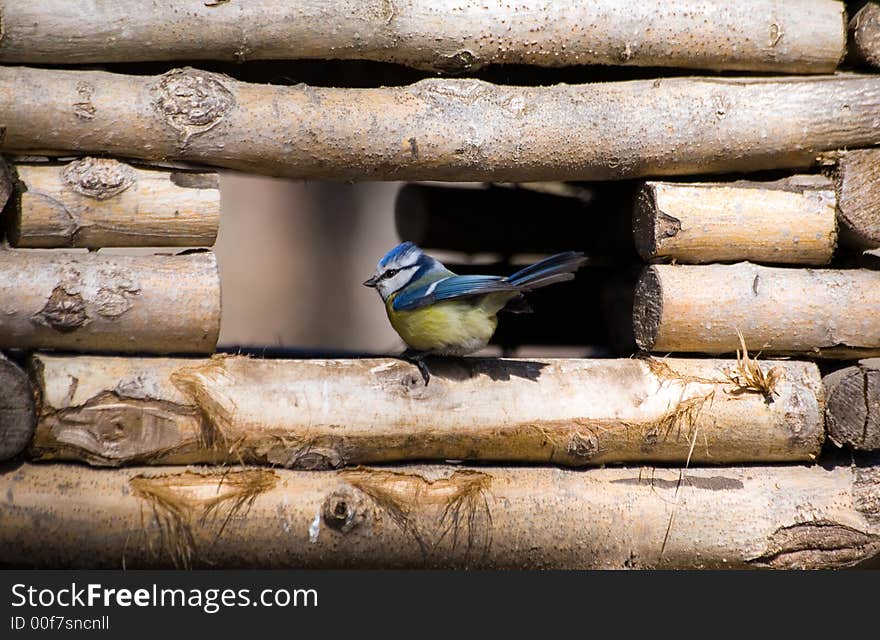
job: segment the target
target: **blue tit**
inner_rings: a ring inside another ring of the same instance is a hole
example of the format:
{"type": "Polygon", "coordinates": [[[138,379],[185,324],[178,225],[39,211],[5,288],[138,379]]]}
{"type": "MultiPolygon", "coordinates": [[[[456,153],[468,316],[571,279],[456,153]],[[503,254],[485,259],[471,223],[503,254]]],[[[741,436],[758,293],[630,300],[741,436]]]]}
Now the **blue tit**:
{"type": "Polygon", "coordinates": [[[482,275],[456,275],[411,242],[404,242],[391,250],[379,261],[374,275],[362,284],[376,289],[383,300],[390,323],[416,357],[426,383],[428,376],[420,358],[427,355],[442,355],[461,356],[473,353],[485,347],[497,328],[497,313],[510,303],[522,300],[523,293],[552,284],[573,279],[575,271],[587,261],[582,253],[569,252],[553,255],[506,277],[482,275]]]}

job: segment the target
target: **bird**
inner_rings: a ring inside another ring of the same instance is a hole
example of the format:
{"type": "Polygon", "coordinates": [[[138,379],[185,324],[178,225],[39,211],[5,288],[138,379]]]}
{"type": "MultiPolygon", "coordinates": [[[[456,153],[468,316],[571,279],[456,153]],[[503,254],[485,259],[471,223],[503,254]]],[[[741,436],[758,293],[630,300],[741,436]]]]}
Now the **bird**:
{"type": "Polygon", "coordinates": [[[574,279],[574,273],[588,261],[582,252],[571,251],[552,255],[506,277],[487,275],[458,275],[446,268],[440,261],[425,253],[412,242],[406,241],[394,247],[379,260],[374,273],[363,285],[375,289],[383,301],[391,325],[408,346],[402,357],[417,364],[427,387],[431,374],[424,360],[427,356],[466,356],[486,347],[498,324],[497,313],[506,307],[514,311],[529,310],[522,294],[549,285],[574,279]]]}

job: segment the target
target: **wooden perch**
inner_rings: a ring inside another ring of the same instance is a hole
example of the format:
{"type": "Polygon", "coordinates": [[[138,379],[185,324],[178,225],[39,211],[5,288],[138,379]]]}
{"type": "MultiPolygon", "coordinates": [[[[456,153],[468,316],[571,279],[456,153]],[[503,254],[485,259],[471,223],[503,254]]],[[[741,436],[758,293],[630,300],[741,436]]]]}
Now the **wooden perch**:
{"type": "Polygon", "coordinates": [[[34,394],[26,373],[16,364],[0,353],[0,462],[15,457],[31,443],[36,424],[36,412],[34,404],[34,394]]]}
{"type": "Polygon", "coordinates": [[[837,569],[870,559],[880,552],[880,468],[868,462],[853,464],[686,469],[608,468],[578,471],[543,468],[419,466],[314,472],[230,467],[192,470],[176,468],[97,470],[75,465],[23,465],[0,474],[0,495],[6,496],[0,526],[0,563],[16,566],[63,568],[135,568],[192,567],[321,569],[326,568],[657,569],[837,569]]]}
{"type": "Polygon", "coordinates": [[[856,365],[838,370],[827,375],[823,379],[826,391],[826,426],[829,438],[839,446],[846,446],[863,450],[880,450],[880,359],[864,359],[856,365]]]}
{"type": "Polygon", "coordinates": [[[173,246],[210,247],[216,239],[220,215],[220,198],[217,175],[139,168],[111,159],[86,157],[67,164],[16,164],[15,169],[20,190],[10,232],[10,242],[17,247],[87,247],[92,248],[126,246],[173,246]]]}
{"type": "Polygon", "coordinates": [[[362,59],[403,64],[432,71],[460,73],[499,63],[557,66],[586,64],[652,66],[810,73],[833,71],[844,53],[846,35],[843,5],[830,0],[753,0],[731,3],[721,0],[679,0],[673,5],[661,1],[621,4],[612,0],[584,1],[558,6],[543,0],[523,0],[516,5],[472,0],[443,4],[428,0],[388,0],[381,2],[250,0],[246,3],[166,1],[146,5],[136,0],[103,3],[86,15],[63,0],[33,0],[29,2],[3,2],[0,11],[5,36],[0,41],[0,62],[79,63],[195,59],[238,61],[281,58],[362,59]]]}
{"type": "Polygon", "coordinates": [[[880,77],[859,75],[776,78],[674,78],[612,83],[523,87],[493,85],[477,80],[427,79],[405,87],[348,89],[250,84],[195,69],[177,69],[157,77],[122,75],[104,72],[2,67],[0,71],[0,125],[5,131],[0,150],[20,152],[104,153],[148,159],[165,158],[296,178],[506,181],[591,180],[811,166],[821,150],[879,145],[880,77]]]}
{"type": "Polygon", "coordinates": [[[851,19],[848,26],[849,36],[849,54],[854,62],[869,65],[875,67],[880,67],[880,3],[874,2],[867,2],[851,19]]]}
{"type": "Polygon", "coordinates": [[[830,262],[837,242],[836,199],[832,182],[824,177],[807,175],[771,182],[693,183],[665,182],[645,182],[638,192],[633,217],[633,227],[637,249],[645,260],[670,259],[680,263],[698,263],[749,260],[759,262],[824,265],[830,262]]]}
{"type": "Polygon", "coordinates": [[[633,319],[636,341],[640,348],[658,353],[695,352],[714,354],[732,353],[740,348],[739,331],[743,334],[749,351],[776,355],[799,354],[810,357],[855,358],[880,354],[880,272],[867,270],[823,270],[772,268],[746,263],[731,265],[674,266],[658,265],[645,268],[636,288],[633,319]]]}
{"type": "Polygon", "coordinates": [[[415,366],[395,359],[326,360],[263,360],[231,356],[200,360],[48,356],[34,355],[33,370],[42,394],[39,424],[31,450],[33,458],[76,460],[98,465],[192,463],[257,463],[306,469],[395,461],[463,459],[486,461],[545,462],[573,465],[634,461],[713,463],[814,460],[824,439],[821,379],[814,363],[788,362],[760,364],[772,382],[762,388],[743,383],[735,361],[638,359],[602,360],[431,360],[432,378],[427,387],[415,366]]]}
{"type": "Polygon", "coordinates": [[[31,250],[0,250],[0,348],[173,353],[212,353],[218,337],[220,322],[220,284],[215,255],[209,252],[180,255],[127,256],[98,253],[39,252],[31,250]]]}
{"type": "Polygon", "coordinates": [[[835,154],[837,163],[833,172],[838,198],[838,215],[840,223],[841,240],[849,245],[857,248],[868,249],[880,247],[880,148],[848,151],[835,154]]]}

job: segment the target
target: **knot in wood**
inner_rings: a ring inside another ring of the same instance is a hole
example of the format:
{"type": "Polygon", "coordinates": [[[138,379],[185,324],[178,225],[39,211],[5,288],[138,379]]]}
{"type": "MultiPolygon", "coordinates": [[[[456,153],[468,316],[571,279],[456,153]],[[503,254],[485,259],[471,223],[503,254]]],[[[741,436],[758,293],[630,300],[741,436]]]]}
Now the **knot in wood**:
{"type": "Polygon", "coordinates": [[[365,502],[361,495],[350,489],[344,488],[335,491],[326,498],[322,507],[322,518],[327,526],[343,533],[347,533],[362,523],[366,519],[365,502]]]}
{"type": "Polygon", "coordinates": [[[87,324],[89,320],[84,299],[79,293],[70,292],[60,285],[54,288],[45,305],[38,313],[33,316],[33,322],[47,326],[61,333],[69,333],[87,324]]]}
{"type": "Polygon", "coordinates": [[[588,459],[594,455],[598,450],[598,441],[595,435],[591,432],[582,433],[576,431],[571,434],[568,441],[566,449],[569,454],[576,457],[584,459],[588,459]]]}
{"type": "Polygon", "coordinates": [[[441,58],[437,64],[438,70],[448,73],[461,73],[466,72],[472,69],[477,61],[476,57],[470,50],[462,50],[452,55],[441,58]]]}
{"type": "Polygon", "coordinates": [[[68,164],[62,171],[62,179],[73,191],[98,200],[105,200],[122,193],[132,185],[136,179],[135,172],[130,166],[112,159],[86,157],[68,164]]]}
{"type": "Polygon", "coordinates": [[[188,136],[207,131],[216,125],[229,111],[235,103],[233,95],[214,75],[193,69],[176,69],[161,76],[156,89],[156,107],[170,125],[176,130],[188,136]]]}

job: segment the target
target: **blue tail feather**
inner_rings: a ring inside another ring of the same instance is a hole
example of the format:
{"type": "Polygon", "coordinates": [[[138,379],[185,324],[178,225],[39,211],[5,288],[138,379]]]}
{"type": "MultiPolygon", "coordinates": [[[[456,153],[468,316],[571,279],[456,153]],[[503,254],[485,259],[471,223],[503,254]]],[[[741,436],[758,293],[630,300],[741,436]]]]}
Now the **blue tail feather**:
{"type": "Polygon", "coordinates": [[[574,274],[587,260],[583,253],[573,251],[553,255],[529,266],[507,277],[506,281],[521,291],[528,291],[559,282],[570,280],[574,278],[574,274]]]}

